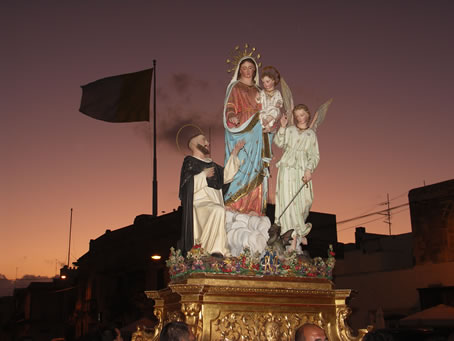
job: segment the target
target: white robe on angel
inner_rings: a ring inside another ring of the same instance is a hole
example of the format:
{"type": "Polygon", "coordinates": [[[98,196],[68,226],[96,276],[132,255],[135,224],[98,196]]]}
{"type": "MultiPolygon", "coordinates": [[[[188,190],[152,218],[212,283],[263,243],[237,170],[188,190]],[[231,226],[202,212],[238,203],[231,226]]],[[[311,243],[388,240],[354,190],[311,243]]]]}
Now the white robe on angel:
{"type": "Polygon", "coordinates": [[[312,181],[309,181],[303,188],[295,199],[291,202],[292,198],[294,197],[303,184],[302,179],[306,170],[310,170],[313,173],[318,164],[320,158],[317,137],[313,129],[299,130],[296,126],[292,125],[285,128],[281,127],[274,138],[274,143],[279,147],[284,149],[284,153],[281,159],[276,165],[278,172],[276,187],[276,199],[275,220],[281,227],[281,235],[290,229],[294,229],[297,236],[304,237],[310,232],[311,224],[305,224],[313,201],[313,190],[312,181]],[[291,204],[279,220],[279,218],[284,210],[290,202],[291,204]]]}

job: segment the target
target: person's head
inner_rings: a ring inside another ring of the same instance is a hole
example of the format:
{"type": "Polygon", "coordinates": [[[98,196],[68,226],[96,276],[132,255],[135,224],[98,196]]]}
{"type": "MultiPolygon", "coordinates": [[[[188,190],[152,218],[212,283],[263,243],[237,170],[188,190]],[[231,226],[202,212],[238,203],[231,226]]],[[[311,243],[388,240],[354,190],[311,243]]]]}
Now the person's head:
{"type": "Polygon", "coordinates": [[[280,80],[280,74],[277,69],[272,66],[267,66],[262,69],[261,76],[262,84],[265,90],[270,91],[274,90],[275,87],[279,84],[280,80]]]}
{"type": "Polygon", "coordinates": [[[237,76],[239,80],[255,83],[255,76],[257,71],[256,69],[256,65],[253,59],[251,58],[246,58],[241,61],[239,67],[237,76]]]}
{"type": "Polygon", "coordinates": [[[209,142],[206,137],[202,134],[198,133],[200,134],[195,135],[188,140],[188,147],[191,151],[193,154],[197,154],[201,153],[206,156],[210,155],[209,145],[210,146],[209,142]]]}
{"type": "Polygon", "coordinates": [[[297,329],[295,333],[295,341],[328,341],[328,340],[325,333],[323,329],[316,325],[312,324],[304,324],[297,329]]]}
{"type": "Polygon", "coordinates": [[[165,325],[162,330],[160,334],[160,341],[195,341],[195,337],[189,327],[186,323],[182,322],[174,321],[176,322],[170,322],[165,325]]]}
{"type": "Polygon", "coordinates": [[[309,122],[311,117],[310,111],[309,110],[307,106],[303,104],[299,104],[294,107],[293,112],[294,123],[296,124],[301,123],[309,122]]]}

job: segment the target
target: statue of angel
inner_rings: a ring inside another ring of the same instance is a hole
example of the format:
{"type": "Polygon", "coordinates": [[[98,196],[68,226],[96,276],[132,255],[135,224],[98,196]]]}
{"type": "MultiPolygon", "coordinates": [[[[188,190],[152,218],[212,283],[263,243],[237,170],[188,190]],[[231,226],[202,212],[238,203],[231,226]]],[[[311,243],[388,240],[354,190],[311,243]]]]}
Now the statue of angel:
{"type": "Polygon", "coordinates": [[[280,118],[281,126],[274,138],[274,143],[279,147],[284,149],[284,153],[276,165],[278,171],[276,189],[276,197],[275,224],[281,226],[281,235],[294,228],[292,244],[288,247],[289,251],[296,250],[301,252],[300,243],[307,244],[306,238],[312,227],[311,223],[306,223],[313,200],[313,192],[312,177],[320,158],[316,131],[324,119],[328,108],[332,101],[332,98],[326,102],[318,109],[311,123],[311,114],[307,106],[303,104],[299,104],[293,107],[293,102],[290,90],[284,82],[283,91],[284,108],[294,107],[290,115],[290,110],[280,118]]]}

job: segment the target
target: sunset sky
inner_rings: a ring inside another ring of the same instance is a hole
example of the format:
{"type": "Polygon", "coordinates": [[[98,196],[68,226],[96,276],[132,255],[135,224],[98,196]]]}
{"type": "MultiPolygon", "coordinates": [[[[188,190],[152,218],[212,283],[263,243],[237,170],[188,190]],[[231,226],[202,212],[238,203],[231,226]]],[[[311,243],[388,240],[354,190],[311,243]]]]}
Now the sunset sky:
{"type": "MultiPolygon", "coordinates": [[[[74,208],[71,263],[88,251],[89,240],[97,238],[107,230],[131,225],[138,214],[151,214],[151,164],[150,126],[148,122],[115,124],[95,120],[78,112],[82,85],[103,77],[152,68],[152,60],[157,59],[158,171],[158,212],[168,212],[178,207],[178,181],[183,156],[175,146],[175,132],[185,123],[195,123],[206,131],[211,128],[214,161],[223,164],[222,106],[226,87],[231,77],[227,72],[226,59],[235,46],[248,43],[261,53],[263,65],[276,66],[291,88],[296,103],[306,103],[312,111],[330,97],[335,98],[325,121],[318,131],[321,160],[313,178],[315,196],[312,210],[335,214],[340,221],[386,208],[377,204],[385,201],[388,192],[393,207],[407,202],[409,189],[454,178],[452,97],[454,86],[453,1],[402,1],[387,1],[107,1],[2,1],[0,5],[1,47],[0,80],[1,112],[0,139],[0,273],[11,279],[29,274],[51,276],[67,261],[70,209],[74,208]]],[[[368,232],[389,233],[383,217],[374,216],[337,226],[339,241],[353,242],[355,226],[365,226],[368,232]]],[[[396,234],[411,231],[409,209],[394,210],[392,232],[396,234]]],[[[277,149],[274,164],[280,155],[277,149]]]]}

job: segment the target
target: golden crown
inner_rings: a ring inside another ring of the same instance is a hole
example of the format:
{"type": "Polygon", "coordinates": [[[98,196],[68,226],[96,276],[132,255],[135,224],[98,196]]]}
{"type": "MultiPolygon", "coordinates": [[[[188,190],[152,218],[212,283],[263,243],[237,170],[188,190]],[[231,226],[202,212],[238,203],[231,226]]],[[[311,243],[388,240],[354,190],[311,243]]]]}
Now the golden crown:
{"type": "Polygon", "coordinates": [[[226,71],[229,73],[236,70],[237,67],[240,61],[243,57],[250,57],[255,59],[257,63],[258,67],[261,67],[262,63],[258,61],[261,57],[261,55],[257,52],[255,47],[251,47],[250,51],[249,49],[249,45],[247,42],[242,49],[239,45],[235,46],[234,50],[231,52],[231,56],[226,60],[227,64],[229,64],[229,69],[226,71]]]}

